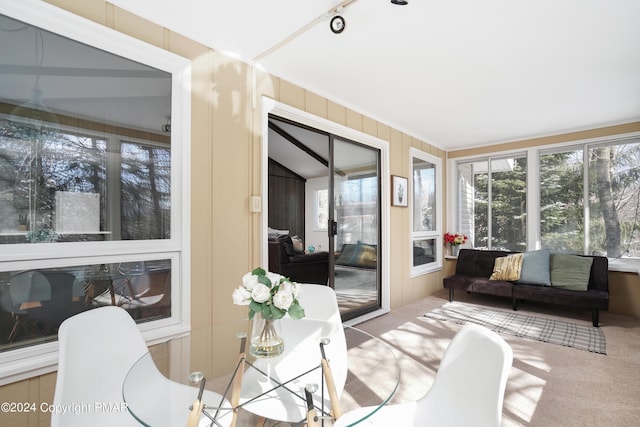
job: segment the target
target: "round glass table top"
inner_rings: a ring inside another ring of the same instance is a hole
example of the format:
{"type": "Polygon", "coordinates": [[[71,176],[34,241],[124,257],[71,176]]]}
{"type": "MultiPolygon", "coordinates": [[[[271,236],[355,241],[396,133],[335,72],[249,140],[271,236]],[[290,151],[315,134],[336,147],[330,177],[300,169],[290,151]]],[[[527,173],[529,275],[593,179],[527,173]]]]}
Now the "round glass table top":
{"type": "Polygon", "coordinates": [[[130,368],[123,385],[123,396],[129,411],[141,424],[155,427],[170,426],[186,426],[192,409],[200,393],[203,409],[197,423],[188,425],[208,426],[255,425],[259,418],[295,423],[305,420],[311,408],[320,420],[320,425],[331,426],[335,415],[365,406],[372,409],[351,425],[358,424],[390,400],[398,387],[400,375],[399,364],[391,347],[383,341],[357,328],[337,326],[312,319],[300,320],[283,319],[282,332],[285,342],[285,350],[282,355],[272,358],[257,359],[249,355],[248,344],[242,347],[243,334],[239,334],[239,362],[231,373],[220,378],[204,378],[194,357],[182,355],[176,358],[184,363],[173,361],[161,372],[157,366],[165,366],[169,346],[179,338],[153,347],[130,368]],[[336,390],[337,402],[332,400],[330,390],[336,390]],[[328,369],[332,380],[325,375],[328,369]],[[323,354],[327,363],[323,368],[323,354]],[[247,354],[241,352],[244,347],[247,354]]]}

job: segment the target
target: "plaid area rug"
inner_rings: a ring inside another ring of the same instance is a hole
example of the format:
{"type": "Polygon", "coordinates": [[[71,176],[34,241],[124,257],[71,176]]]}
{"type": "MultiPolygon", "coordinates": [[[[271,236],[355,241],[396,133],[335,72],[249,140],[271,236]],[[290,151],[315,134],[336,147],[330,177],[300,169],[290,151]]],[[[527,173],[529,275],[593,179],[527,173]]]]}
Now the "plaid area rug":
{"type": "Polygon", "coordinates": [[[450,302],[425,314],[425,317],[442,321],[452,321],[459,324],[470,322],[484,326],[498,333],[503,333],[540,341],[574,348],[606,355],[606,341],[601,328],[581,325],[564,321],[542,318],[511,311],[501,311],[466,303],[456,302],[450,302]]]}

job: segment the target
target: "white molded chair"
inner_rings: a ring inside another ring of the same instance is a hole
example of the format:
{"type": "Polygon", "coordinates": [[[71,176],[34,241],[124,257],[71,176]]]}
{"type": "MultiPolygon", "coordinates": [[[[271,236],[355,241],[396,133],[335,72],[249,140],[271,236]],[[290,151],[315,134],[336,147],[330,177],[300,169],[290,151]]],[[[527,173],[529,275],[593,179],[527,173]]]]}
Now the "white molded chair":
{"type": "MultiPolygon", "coordinates": [[[[481,427],[499,427],[501,422],[504,393],[513,358],[512,348],[494,332],[476,324],[467,324],[452,340],[444,355],[432,386],[425,396],[414,402],[384,406],[357,426],[411,426],[464,427],[468,426],[481,427]]],[[[345,414],[336,421],[334,427],[348,426],[366,417],[375,408],[360,408],[345,414]]]]}
{"type": "MultiPolygon", "coordinates": [[[[123,383],[130,369],[148,351],[145,341],[133,319],[124,309],[111,305],[90,310],[71,317],[63,322],[59,329],[59,362],[53,407],[69,409],[66,413],[52,413],[51,427],[121,426],[140,426],[139,422],[129,413],[123,399],[123,383]],[[97,403],[110,405],[114,410],[99,411],[93,406],[97,403]]],[[[172,382],[162,375],[152,363],[146,366],[144,381],[140,381],[137,389],[149,399],[143,399],[145,409],[156,410],[167,426],[186,426],[189,413],[188,405],[182,408],[181,401],[192,403],[197,394],[198,388],[172,382]],[[172,395],[164,395],[168,389],[172,395]]],[[[212,400],[221,401],[221,396],[216,393],[205,391],[212,400]]],[[[223,422],[227,426],[231,419],[230,414],[223,422]]]]}

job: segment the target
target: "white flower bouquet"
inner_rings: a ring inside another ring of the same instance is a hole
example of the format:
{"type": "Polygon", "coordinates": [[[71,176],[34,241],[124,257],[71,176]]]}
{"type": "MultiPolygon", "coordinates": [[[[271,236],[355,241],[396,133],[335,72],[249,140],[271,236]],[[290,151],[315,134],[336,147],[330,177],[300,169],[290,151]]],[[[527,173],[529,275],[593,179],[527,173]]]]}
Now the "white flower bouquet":
{"type": "Polygon", "coordinates": [[[300,291],[300,286],[286,277],[280,275],[276,273],[268,272],[261,268],[257,268],[243,276],[241,285],[232,294],[234,304],[239,305],[245,305],[249,306],[249,319],[253,319],[256,313],[260,313],[265,320],[276,320],[282,318],[288,313],[292,319],[301,319],[305,315],[304,310],[300,305],[297,298],[300,291]]]}

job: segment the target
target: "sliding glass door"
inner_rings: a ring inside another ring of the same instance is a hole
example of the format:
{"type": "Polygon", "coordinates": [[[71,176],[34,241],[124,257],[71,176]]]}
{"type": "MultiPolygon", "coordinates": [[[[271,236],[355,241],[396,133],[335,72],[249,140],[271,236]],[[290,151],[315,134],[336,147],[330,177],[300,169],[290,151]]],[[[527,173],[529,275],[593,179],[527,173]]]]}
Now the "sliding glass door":
{"type": "MultiPolygon", "coordinates": [[[[335,289],[343,320],[350,319],[381,308],[380,249],[381,185],[380,150],[352,140],[347,139],[279,117],[269,116],[269,234],[280,235],[279,239],[289,240],[281,234],[290,235],[293,245],[305,252],[297,255],[322,258],[317,252],[328,253],[326,284],[335,289]],[[297,192],[282,189],[278,182],[294,183],[303,191],[297,192]]],[[[275,265],[269,258],[270,267],[275,265]]],[[[316,279],[322,275],[313,274],[316,279]]]]}
{"type": "Polygon", "coordinates": [[[380,308],[380,276],[379,272],[380,236],[380,154],[379,150],[331,135],[331,160],[330,165],[332,173],[330,187],[333,191],[329,198],[331,203],[329,224],[331,260],[334,264],[330,272],[330,284],[335,290],[338,296],[340,308],[345,320],[380,308]]]}

